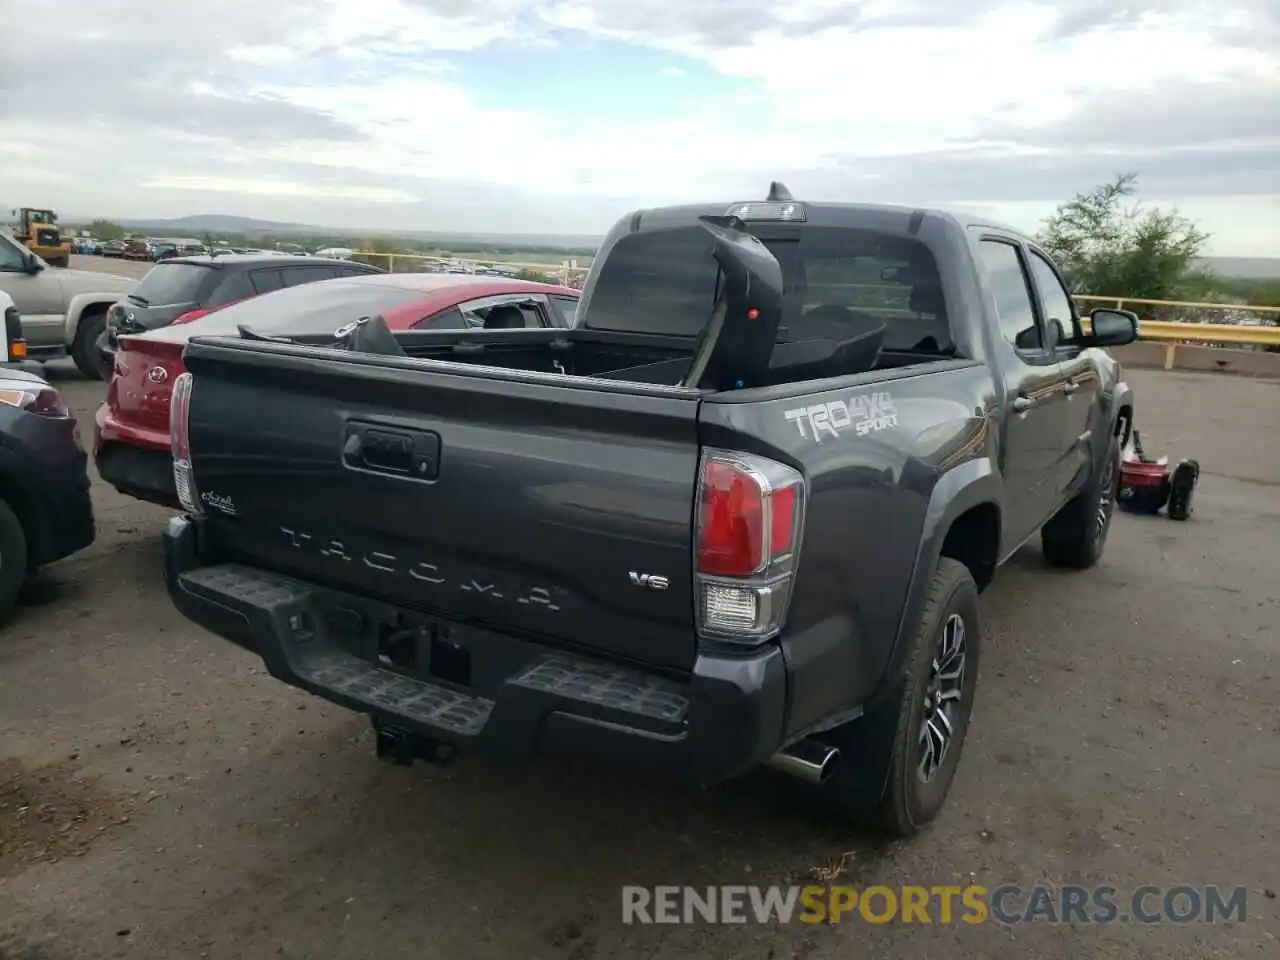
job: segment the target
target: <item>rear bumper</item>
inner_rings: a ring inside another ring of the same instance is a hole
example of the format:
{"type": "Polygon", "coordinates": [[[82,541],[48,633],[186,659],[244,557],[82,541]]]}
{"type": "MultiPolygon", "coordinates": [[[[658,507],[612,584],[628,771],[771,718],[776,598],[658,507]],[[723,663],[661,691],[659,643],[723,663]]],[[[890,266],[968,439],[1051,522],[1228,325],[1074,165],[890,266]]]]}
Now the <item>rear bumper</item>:
{"type": "Polygon", "coordinates": [[[187,518],[173,518],[166,529],[166,578],[172,602],[192,621],[261,656],[270,673],[279,680],[375,718],[380,723],[440,741],[506,755],[569,754],[598,756],[620,765],[650,769],[696,782],[716,782],[743,772],[770,757],[781,746],[786,708],[786,668],[778,648],[739,658],[699,656],[691,675],[678,679],[470,626],[420,619],[422,630],[415,641],[427,665],[411,676],[378,664],[378,630],[409,613],[388,605],[239,564],[201,565],[197,524],[187,518]],[[447,662],[451,680],[440,680],[447,662]]]}
{"type": "Polygon", "coordinates": [[[167,436],[154,435],[147,431],[123,427],[113,419],[108,403],[103,403],[95,413],[93,450],[96,467],[100,476],[122,494],[154,504],[180,509],[172,472],[172,459],[167,436]]]}
{"type": "Polygon", "coordinates": [[[121,494],[155,504],[180,509],[172,472],[172,460],[169,454],[120,443],[104,442],[95,453],[95,464],[101,477],[121,494]]]}

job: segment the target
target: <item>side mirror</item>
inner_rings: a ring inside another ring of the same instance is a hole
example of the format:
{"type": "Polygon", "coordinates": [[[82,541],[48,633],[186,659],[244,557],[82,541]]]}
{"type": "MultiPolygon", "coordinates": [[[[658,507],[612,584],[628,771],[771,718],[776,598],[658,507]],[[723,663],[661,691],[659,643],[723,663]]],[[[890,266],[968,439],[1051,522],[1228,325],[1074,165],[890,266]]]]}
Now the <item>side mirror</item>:
{"type": "Polygon", "coordinates": [[[1106,308],[1101,308],[1093,311],[1089,316],[1091,328],[1088,345],[1095,347],[1122,346],[1133,342],[1138,338],[1139,324],[1139,317],[1131,311],[1106,308]]]}
{"type": "Polygon", "coordinates": [[[37,256],[33,253],[27,253],[24,257],[24,270],[29,275],[33,275],[37,274],[43,269],[43,265],[37,256]]]}

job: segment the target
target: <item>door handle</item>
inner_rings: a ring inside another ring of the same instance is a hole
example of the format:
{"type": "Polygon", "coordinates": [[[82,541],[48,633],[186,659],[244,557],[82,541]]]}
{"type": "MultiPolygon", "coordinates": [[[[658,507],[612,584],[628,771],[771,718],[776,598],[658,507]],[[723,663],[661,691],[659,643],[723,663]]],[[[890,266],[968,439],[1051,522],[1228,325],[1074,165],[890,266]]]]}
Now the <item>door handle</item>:
{"type": "Polygon", "coordinates": [[[1014,411],[1019,413],[1027,411],[1035,405],[1035,401],[1028,397],[1020,395],[1015,398],[1012,405],[1014,411]]]}
{"type": "Polygon", "coordinates": [[[1079,384],[1072,380],[1068,380],[1063,386],[1063,393],[1069,396],[1077,392],[1079,388],[1079,384]]]}
{"type": "Polygon", "coordinates": [[[387,429],[361,423],[348,423],[341,457],[347,466],[362,470],[395,475],[422,480],[435,480],[439,473],[441,447],[439,435],[429,431],[387,429]]]}

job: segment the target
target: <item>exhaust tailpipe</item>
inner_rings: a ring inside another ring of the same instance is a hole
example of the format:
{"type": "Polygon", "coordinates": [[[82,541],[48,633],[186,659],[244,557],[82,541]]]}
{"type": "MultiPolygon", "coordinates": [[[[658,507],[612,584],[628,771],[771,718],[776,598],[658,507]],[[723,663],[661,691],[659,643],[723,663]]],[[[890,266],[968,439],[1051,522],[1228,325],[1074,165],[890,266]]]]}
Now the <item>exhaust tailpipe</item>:
{"type": "Polygon", "coordinates": [[[775,754],[766,762],[766,766],[814,785],[820,784],[827,780],[833,771],[839,755],[839,750],[811,739],[802,739],[775,754]]]}

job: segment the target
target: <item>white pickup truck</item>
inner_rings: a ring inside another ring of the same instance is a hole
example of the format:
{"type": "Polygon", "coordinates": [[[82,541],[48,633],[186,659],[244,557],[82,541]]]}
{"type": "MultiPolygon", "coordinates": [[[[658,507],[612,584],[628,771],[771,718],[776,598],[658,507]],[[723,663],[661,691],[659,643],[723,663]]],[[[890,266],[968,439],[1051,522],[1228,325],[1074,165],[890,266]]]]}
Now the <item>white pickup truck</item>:
{"type": "Polygon", "coordinates": [[[70,269],[51,269],[42,259],[5,232],[0,232],[0,290],[11,298],[22,318],[23,334],[27,341],[29,358],[41,361],[69,355],[84,374],[92,379],[102,379],[101,363],[96,354],[96,342],[105,329],[105,318],[108,308],[135,288],[138,280],[110,274],[70,269]]]}

